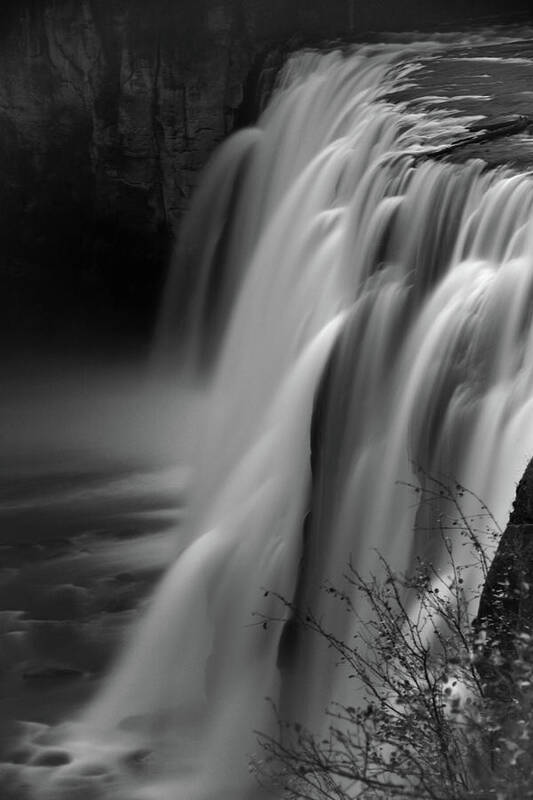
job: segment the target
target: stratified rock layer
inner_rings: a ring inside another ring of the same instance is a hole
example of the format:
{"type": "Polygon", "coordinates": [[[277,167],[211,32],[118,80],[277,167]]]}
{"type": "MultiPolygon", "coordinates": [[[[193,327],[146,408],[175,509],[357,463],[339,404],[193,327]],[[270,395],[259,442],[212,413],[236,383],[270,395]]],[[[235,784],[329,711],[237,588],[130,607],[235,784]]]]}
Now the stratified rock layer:
{"type": "Polygon", "coordinates": [[[34,3],[29,1],[6,6],[0,37],[0,167],[3,179],[0,186],[0,253],[10,299],[6,305],[17,326],[31,324],[24,312],[33,293],[32,312],[38,325],[38,308],[53,305],[62,317],[66,302],[87,306],[88,295],[97,297],[102,308],[132,307],[146,310],[158,294],[161,272],[174,233],[209,154],[236,124],[237,117],[253,113],[249,96],[243,104],[245,90],[254,93],[248,75],[259,72],[263,53],[298,30],[309,35],[332,35],[345,24],[345,3],[333,3],[321,20],[295,2],[286,4],[285,13],[280,2],[216,0],[188,2],[91,0],[34,3]]]}
{"type": "MultiPolygon", "coordinates": [[[[355,0],[82,0],[5,0],[0,13],[0,268],[4,280],[0,316],[4,328],[51,333],[61,321],[73,320],[73,327],[111,316],[121,326],[120,310],[126,310],[136,325],[152,318],[170,246],[203,166],[216,144],[236,126],[252,120],[257,110],[256,85],[265,59],[273,50],[299,47],[302,42],[331,40],[367,29],[413,28],[466,14],[458,0],[429,6],[422,0],[374,3],[355,0]]],[[[472,0],[468,15],[489,12],[497,0],[472,0]]],[[[525,0],[512,0],[511,5],[526,7],[525,0]]]]}

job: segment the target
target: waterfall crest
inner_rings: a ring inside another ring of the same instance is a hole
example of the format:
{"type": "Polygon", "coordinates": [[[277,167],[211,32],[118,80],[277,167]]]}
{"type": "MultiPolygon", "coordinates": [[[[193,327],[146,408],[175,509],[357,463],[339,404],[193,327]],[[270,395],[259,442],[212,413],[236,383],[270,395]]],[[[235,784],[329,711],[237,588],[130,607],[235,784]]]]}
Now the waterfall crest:
{"type": "Polygon", "coordinates": [[[280,613],[267,589],[311,607],[333,626],[341,625],[318,589],[324,580],[338,581],[350,556],[363,575],[375,566],[377,549],[396,570],[408,569],[414,553],[436,547],[415,525],[416,510],[400,481],[413,481],[413,463],[431,474],[450,475],[489,501],[497,519],[504,521],[517,479],[533,450],[533,182],[530,176],[486,169],[481,161],[458,165],[425,159],[423,155],[465,133],[468,120],[449,113],[418,111],[393,99],[439,43],[362,47],[349,54],[304,52],[289,60],[270,104],[253,131],[242,131],[224,145],[208,171],[183,235],[167,291],[157,339],[157,358],[165,370],[181,365],[191,381],[200,382],[206,397],[197,473],[188,522],[190,545],[169,569],[100,696],[87,708],[70,740],[78,763],[90,760],[98,747],[119,752],[143,745],[153,749],[153,767],[139,789],[125,788],[128,798],[258,797],[246,761],[255,748],[254,730],[268,730],[274,720],[266,698],[289,697],[285,710],[319,727],[326,703],[344,689],[333,680],[328,657],[306,641],[279,656],[283,625],[261,625],[261,620],[280,613]],[[189,311],[177,316],[186,291],[189,311]]]}

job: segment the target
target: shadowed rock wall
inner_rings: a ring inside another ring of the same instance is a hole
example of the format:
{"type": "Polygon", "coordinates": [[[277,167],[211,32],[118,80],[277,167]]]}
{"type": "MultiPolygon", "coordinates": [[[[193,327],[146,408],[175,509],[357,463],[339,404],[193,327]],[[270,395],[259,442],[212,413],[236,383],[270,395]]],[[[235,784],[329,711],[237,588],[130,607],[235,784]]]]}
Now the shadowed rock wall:
{"type": "MultiPolygon", "coordinates": [[[[520,637],[525,634],[530,638],[533,633],[533,459],[526,468],[517,488],[509,521],[501,537],[482,590],[476,625],[486,633],[486,642],[477,668],[493,694],[507,700],[513,696],[513,685],[517,674],[512,670],[518,656],[518,645],[523,646],[525,641],[520,637]],[[499,655],[496,666],[494,656],[496,651],[499,655]]],[[[533,651],[528,643],[528,659],[533,651]]]]}
{"type": "MultiPolygon", "coordinates": [[[[374,4],[347,0],[56,0],[5,0],[0,11],[0,181],[0,266],[5,280],[0,307],[3,330],[51,336],[111,320],[116,330],[150,327],[170,247],[202,167],[216,144],[237,124],[253,116],[253,80],[266,53],[280,45],[295,48],[301,40],[326,39],[370,27],[414,27],[439,15],[417,0],[399,5],[386,0],[374,4]]],[[[456,8],[446,4],[447,16],[456,8]]]]}
{"type": "MultiPolygon", "coordinates": [[[[307,10],[280,0],[203,0],[186,2],[99,0],[8,3],[3,12],[0,46],[0,182],[0,253],[4,278],[4,320],[17,329],[53,333],[53,328],[73,317],[76,328],[85,314],[87,323],[116,314],[117,326],[124,324],[123,311],[140,325],[152,315],[172,238],[209,154],[234,126],[236,114],[243,101],[244,86],[255,59],[276,40],[290,37],[295,30],[313,34],[312,2],[307,10]]],[[[330,36],[344,21],[344,3],[339,3],[341,20],[330,13],[323,33],[330,36]]]]}

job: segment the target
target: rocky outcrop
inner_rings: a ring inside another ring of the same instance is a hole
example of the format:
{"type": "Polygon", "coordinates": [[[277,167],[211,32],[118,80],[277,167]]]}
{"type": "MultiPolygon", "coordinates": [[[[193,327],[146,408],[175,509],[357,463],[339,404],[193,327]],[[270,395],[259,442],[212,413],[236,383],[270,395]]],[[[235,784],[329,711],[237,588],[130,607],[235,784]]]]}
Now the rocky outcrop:
{"type": "Polygon", "coordinates": [[[518,485],[512,511],[486,578],[481,596],[476,624],[481,636],[480,657],[478,663],[478,670],[486,682],[490,693],[506,698],[513,696],[513,684],[516,678],[516,664],[523,659],[526,651],[533,653],[533,459],[528,465],[518,485]]]}
{"type": "MultiPolygon", "coordinates": [[[[68,0],[5,0],[0,11],[0,254],[3,277],[2,324],[25,329],[47,318],[50,328],[70,313],[79,327],[81,311],[93,320],[107,310],[127,309],[136,326],[153,312],[170,246],[203,165],[216,144],[236,126],[251,120],[257,111],[256,87],[265,56],[277,47],[297,47],[302,41],[330,39],[372,27],[410,27],[432,22],[439,12],[418,0],[375,4],[356,0],[68,0]]],[[[442,11],[448,19],[459,6],[455,0],[442,11]]]]}
{"type": "Polygon", "coordinates": [[[189,2],[98,0],[63,0],[38,3],[29,1],[6,5],[0,44],[0,201],[3,211],[0,227],[1,268],[13,293],[7,306],[21,324],[26,316],[16,301],[23,288],[25,304],[33,286],[37,305],[55,304],[57,312],[77,295],[82,308],[92,293],[102,305],[145,309],[155,301],[168,248],[198,180],[198,173],[217,143],[229,133],[246,111],[253,113],[245,91],[253,91],[248,79],[274,41],[290,37],[294,30],[331,35],[345,22],[345,3],[332,3],[327,21],[313,17],[313,3],[286,3],[257,0],[196,0],[189,2]],[[336,4],[342,16],[335,17],[336,4]]]}

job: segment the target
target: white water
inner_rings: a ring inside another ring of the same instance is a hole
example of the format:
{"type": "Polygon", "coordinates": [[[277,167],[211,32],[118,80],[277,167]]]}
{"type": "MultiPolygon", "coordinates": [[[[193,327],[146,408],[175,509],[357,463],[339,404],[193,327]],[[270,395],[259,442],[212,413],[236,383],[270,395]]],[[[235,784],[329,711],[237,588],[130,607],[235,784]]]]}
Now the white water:
{"type": "Polygon", "coordinates": [[[533,450],[533,181],[527,176],[485,171],[481,162],[458,166],[425,160],[419,155],[453,140],[468,122],[437,112],[416,114],[385,99],[409,79],[419,57],[435,49],[435,44],[363,48],[353,55],[303,53],[289,63],[279,90],[254,131],[240,132],[221,149],[204,180],[167,293],[157,352],[184,365],[188,377],[203,385],[201,439],[188,534],[193,543],[172,565],[101,694],[64,736],[75,761],[57,770],[39,769],[37,797],[68,797],[84,768],[93,763],[120,762],[120,754],[142,745],[152,750],[144,773],[92,779],[104,798],[203,800],[259,796],[246,764],[256,746],[253,730],[269,730],[273,718],[266,696],[282,704],[284,712],[319,727],[327,700],[344,692],[326,655],[305,639],[293,652],[284,644],[278,669],[281,624],[263,627],[255,612],[274,617],[280,611],[265,588],[313,607],[327,623],[343,626],[318,590],[323,579],[338,581],[350,556],[363,574],[374,566],[377,548],[395,569],[407,569],[415,551],[436,547],[414,531],[412,496],[397,481],[413,481],[413,462],[434,475],[450,475],[487,500],[500,523],[505,521],[515,484],[533,450]],[[179,302],[180,269],[196,270],[185,330],[177,331],[173,311],[179,302]],[[312,426],[314,401],[320,385],[320,403],[312,426]],[[177,337],[189,343],[178,357],[177,337]],[[303,548],[304,517],[311,513],[303,548]]]}

